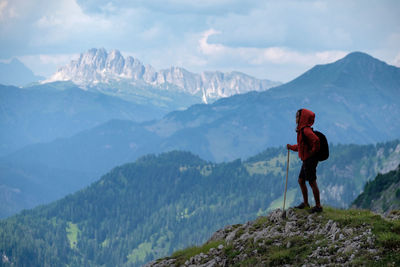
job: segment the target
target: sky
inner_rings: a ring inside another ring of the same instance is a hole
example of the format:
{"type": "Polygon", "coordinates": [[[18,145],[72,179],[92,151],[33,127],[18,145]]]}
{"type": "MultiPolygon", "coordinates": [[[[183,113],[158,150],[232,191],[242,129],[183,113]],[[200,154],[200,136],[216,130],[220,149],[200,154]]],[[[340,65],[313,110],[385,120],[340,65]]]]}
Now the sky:
{"type": "Polygon", "coordinates": [[[274,0],[77,0],[0,0],[0,61],[5,62],[17,57],[36,74],[48,77],[55,72],[57,68],[66,64],[91,48],[118,49],[125,56],[132,56],[157,69],[179,66],[193,72],[212,71],[240,71],[258,78],[284,82],[292,80],[315,65],[333,62],[354,51],[365,52],[392,65],[400,66],[400,1],[396,0],[274,0]]]}

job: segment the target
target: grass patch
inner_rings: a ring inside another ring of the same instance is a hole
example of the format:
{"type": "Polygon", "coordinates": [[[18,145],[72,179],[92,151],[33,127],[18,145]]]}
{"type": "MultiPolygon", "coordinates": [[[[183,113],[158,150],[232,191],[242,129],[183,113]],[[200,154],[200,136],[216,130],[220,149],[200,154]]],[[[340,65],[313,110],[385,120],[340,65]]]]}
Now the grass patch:
{"type": "Polygon", "coordinates": [[[295,264],[303,261],[311,252],[314,249],[312,245],[310,245],[310,241],[303,238],[299,236],[290,237],[285,239],[282,246],[273,246],[269,248],[269,251],[265,253],[266,255],[265,259],[266,259],[269,265],[273,266],[277,265],[290,264],[295,264]],[[286,246],[290,242],[291,244],[288,249],[286,246]]]}
{"type": "Polygon", "coordinates": [[[233,246],[234,245],[230,245],[224,248],[224,254],[227,256],[228,260],[228,261],[232,261],[236,256],[240,254],[240,252],[236,250],[235,249],[233,246]]]}
{"type": "Polygon", "coordinates": [[[335,209],[330,207],[324,207],[324,216],[326,219],[330,219],[339,223],[340,226],[348,226],[354,228],[362,227],[368,225],[379,232],[387,230],[390,230],[390,222],[388,222],[383,219],[378,215],[372,213],[372,212],[365,210],[350,209],[350,210],[335,209]]]}
{"type": "Polygon", "coordinates": [[[136,248],[127,256],[128,262],[131,262],[144,261],[148,253],[149,254],[152,250],[152,243],[150,242],[146,242],[142,243],[136,248]]]}
{"type": "Polygon", "coordinates": [[[394,250],[400,248],[400,235],[392,232],[385,232],[378,234],[377,239],[379,244],[385,248],[387,249],[394,250]]]}
{"type": "Polygon", "coordinates": [[[175,258],[177,261],[176,260],[176,265],[180,266],[179,265],[183,264],[192,257],[201,253],[207,254],[211,248],[217,248],[220,244],[224,245],[224,241],[215,241],[208,243],[200,247],[198,246],[194,246],[187,248],[183,250],[177,251],[172,254],[171,258],[175,258]]]}
{"type": "Polygon", "coordinates": [[[269,224],[269,221],[267,217],[263,216],[259,217],[258,217],[255,222],[254,221],[253,227],[258,230],[263,228],[269,224]]]}
{"type": "Polygon", "coordinates": [[[78,238],[78,234],[80,231],[77,225],[78,224],[73,224],[72,222],[68,222],[68,224],[66,228],[67,235],[68,241],[69,239],[70,246],[72,249],[76,249],[77,248],[78,238]]]}
{"type": "Polygon", "coordinates": [[[269,258],[269,262],[272,266],[290,263],[291,259],[292,259],[291,256],[290,249],[286,249],[279,247],[274,247],[271,252],[269,258]]]}
{"type": "Polygon", "coordinates": [[[331,219],[339,223],[340,227],[347,226],[354,228],[364,228],[366,226],[372,229],[372,233],[376,236],[377,240],[376,245],[380,251],[379,255],[381,259],[375,263],[371,262],[370,266],[400,266],[400,221],[389,221],[384,219],[380,216],[366,210],[357,210],[353,209],[347,210],[334,209],[328,207],[324,209],[325,219],[331,219]]]}
{"type": "Polygon", "coordinates": [[[232,266],[237,267],[250,267],[259,266],[259,264],[257,258],[253,257],[248,259],[247,259],[241,262],[237,263],[234,265],[232,266]]]}

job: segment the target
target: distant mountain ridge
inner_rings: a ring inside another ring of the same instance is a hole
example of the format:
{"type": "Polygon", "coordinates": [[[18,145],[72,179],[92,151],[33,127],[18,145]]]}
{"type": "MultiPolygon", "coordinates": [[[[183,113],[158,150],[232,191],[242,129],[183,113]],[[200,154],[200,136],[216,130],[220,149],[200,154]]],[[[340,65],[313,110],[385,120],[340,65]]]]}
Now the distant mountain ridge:
{"type": "Polygon", "coordinates": [[[70,80],[79,85],[84,86],[94,86],[100,83],[108,84],[123,81],[131,83],[133,85],[148,85],[157,87],[161,89],[176,90],[200,96],[204,103],[215,100],[222,97],[226,97],[251,91],[264,91],[281,83],[257,79],[243,73],[237,72],[224,73],[220,72],[204,72],[200,74],[192,73],[180,67],[172,67],[168,69],[157,71],[150,65],[145,65],[138,60],[130,56],[124,58],[118,50],[113,50],[108,53],[104,48],[98,49],[94,48],[80,55],[79,59],[72,61],[67,65],[61,68],[45,82],[64,81],[70,80]]]}
{"type": "Polygon", "coordinates": [[[154,106],[134,103],[115,97],[97,92],[91,92],[82,90],[72,83],[52,83],[24,88],[18,88],[14,86],[5,86],[0,84],[0,129],[0,156],[5,155],[32,143],[48,142],[58,138],[71,136],[87,129],[89,129],[112,119],[123,119],[133,121],[144,121],[162,117],[166,112],[162,109],[154,106]]]}
{"type": "MultiPolygon", "coordinates": [[[[325,133],[329,142],[336,144],[370,144],[398,139],[400,131],[400,69],[387,64],[363,53],[352,53],[342,59],[330,64],[316,66],[298,78],[287,84],[262,92],[252,92],[221,99],[211,104],[200,104],[192,106],[186,110],[172,112],[162,119],[140,123],[131,121],[113,120],[70,137],[57,140],[50,143],[32,145],[13,154],[3,158],[4,162],[14,162],[15,169],[22,168],[27,164],[41,164],[53,169],[66,169],[102,173],[119,164],[135,160],[144,154],[165,152],[173,150],[189,151],[207,160],[218,162],[250,157],[269,147],[277,147],[296,142],[295,124],[294,117],[297,109],[304,107],[313,110],[317,116],[314,128],[325,133]]],[[[343,174],[342,169],[334,169],[339,173],[343,174]]],[[[93,177],[88,177],[85,181],[92,181],[93,177]]],[[[42,177],[35,172],[36,177],[42,177]]]]}
{"type": "Polygon", "coordinates": [[[46,78],[44,77],[38,76],[33,73],[30,69],[17,59],[13,58],[9,63],[0,63],[0,84],[9,85],[20,86],[24,86],[30,83],[37,82],[46,78]]]}

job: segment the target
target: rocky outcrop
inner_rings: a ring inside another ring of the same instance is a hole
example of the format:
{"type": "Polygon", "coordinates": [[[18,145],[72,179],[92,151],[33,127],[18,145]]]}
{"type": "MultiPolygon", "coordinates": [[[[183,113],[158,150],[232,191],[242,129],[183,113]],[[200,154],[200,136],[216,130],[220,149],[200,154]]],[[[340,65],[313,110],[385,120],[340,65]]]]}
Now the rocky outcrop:
{"type": "Polygon", "coordinates": [[[124,81],[133,84],[144,84],[157,87],[161,89],[169,88],[171,84],[174,89],[194,95],[200,95],[205,103],[211,100],[251,91],[263,91],[280,84],[280,83],[267,80],[260,80],[239,72],[224,73],[220,72],[204,72],[200,74],[192,73],[180,67],[172,67],[168,69],[157,71],[150,65],[144,65],[138,60],[130,56],[124,58],[118,50],[113,50],[109,53],[104,49],[97,49],[93,48],[87,52],[80,55],[79,59],[72,61],[67,65],[62,67],[49,79],[44,82],[65,81],[72,81],[77,84],[83,86],[92,86],[101,83],[106,83],[115,84],[115,82],[124,81]]]}
{"type": "MultiPolygon", "coordinates": [[[[260,217],[256,220],[245,224],[228,226],[214,233],[204,246],[202,252],[189,257],[174,256],[148,263],[145,267],[174,266],[291,266],[333,266],[342,265],[346,266],[361,265],[371,261],[380,261],[385,254],[385,250],[377,242],[377,238],[373,233],[373,227],[369,221],[364,222],[357,222],[357,211],[348,215],[348,223],[345,215],[341,213],[339,222],[335,220],[335,211],[330,211],[317,214],[310,214],[303,210],[289,209],[283,219],[281,210],[275,210],[265,217],[260,217]],[[209,249],[206,244],[212,245],[209,249]]],[[[394,215],[389,219],[397,221],[399,216],[394,215]]],[[[370,213],[371,218],[382,219],[370,213]]],[[[361,212],[359,216],[364,216],[365,211],[361,212]]]]}

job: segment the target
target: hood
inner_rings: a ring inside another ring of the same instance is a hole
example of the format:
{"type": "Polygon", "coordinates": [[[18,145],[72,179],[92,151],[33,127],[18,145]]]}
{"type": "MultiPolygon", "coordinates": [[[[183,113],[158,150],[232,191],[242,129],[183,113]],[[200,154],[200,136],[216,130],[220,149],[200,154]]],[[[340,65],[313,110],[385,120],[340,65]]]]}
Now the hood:
{"type": "Polygon", "coordinates": [[[299,123],[297,129],[300,130],[305,127],[311,127],[314,123],[315,117],[315,113],[307,109],[301,109],[301,113],[299,123]]]}

